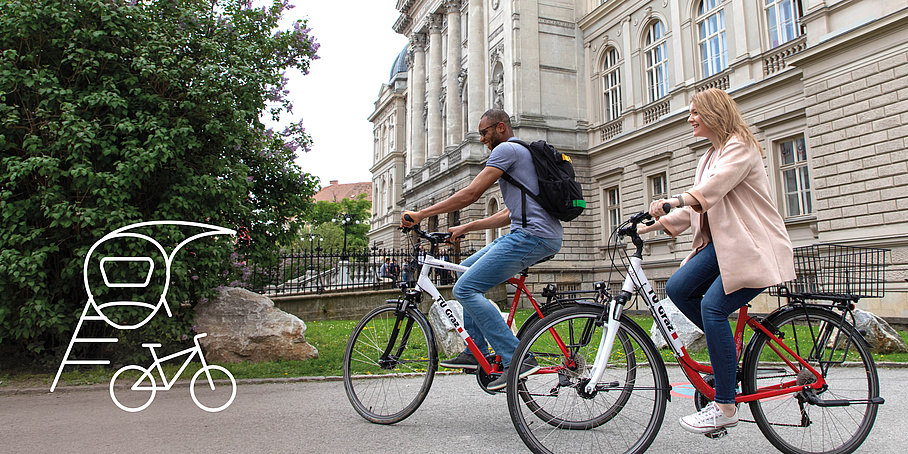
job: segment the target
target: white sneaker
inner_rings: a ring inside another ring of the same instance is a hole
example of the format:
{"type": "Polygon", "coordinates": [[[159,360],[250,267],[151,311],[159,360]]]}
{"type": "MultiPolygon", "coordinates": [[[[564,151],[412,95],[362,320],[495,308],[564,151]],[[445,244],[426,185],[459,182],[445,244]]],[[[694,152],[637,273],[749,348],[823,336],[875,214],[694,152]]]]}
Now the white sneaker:
{"type": "Polygon", "coordinates": [[[699,434],[713,432],[722,428],[735,427],[738,423],[738,419],[737,408],[735,414],[731,417],[726,417],[723,412],[716,403],[712,402],[699,412],[694,414],[683,417],[679,420],[681,427],[691,432],[699,434]]]}

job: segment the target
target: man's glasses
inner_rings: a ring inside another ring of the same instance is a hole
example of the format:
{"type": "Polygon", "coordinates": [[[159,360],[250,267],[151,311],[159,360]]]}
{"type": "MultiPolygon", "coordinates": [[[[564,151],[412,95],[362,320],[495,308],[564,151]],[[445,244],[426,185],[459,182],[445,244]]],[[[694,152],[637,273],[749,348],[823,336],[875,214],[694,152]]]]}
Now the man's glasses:
{"type": "Polygon", "coordinates": [[[499,124],[503,123],[504,122],[499,122],[479,130],[480,136],[485,136],[486,132],[487,131],[491,128],[495,127],[499,124]]]}

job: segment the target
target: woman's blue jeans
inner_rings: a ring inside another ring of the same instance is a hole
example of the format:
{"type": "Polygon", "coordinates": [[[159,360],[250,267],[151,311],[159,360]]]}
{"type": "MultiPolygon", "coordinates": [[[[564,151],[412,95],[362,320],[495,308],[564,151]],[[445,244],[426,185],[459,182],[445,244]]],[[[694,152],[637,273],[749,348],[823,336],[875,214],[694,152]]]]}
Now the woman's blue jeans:
{"type": "Polygon", "coordinates": [[[737,354],[733,336],[728,319],[729,315],[741,308],[766,288],[744,288],[727,295],[724,290],[713,243],[709,244],[670,277],[666,285],[666,293],[679,310],[690,320],[704,332],[715,382],[715,402],[728,404],[735,402],[735,396],[737,365],[737,354]]]}
{"type": "Polygon", "coordinates": [[[498,238],[465,260],[462,265],[470,267],[458,279],[453,288],[453,297],[464,307],[464,325],[469,335],[484,354],[488,353],[487,345],[491,345],[495,352],[501,356],[503,366],[507,368],[519,341],[507,325],[498,307],[491,303],[484,295],[490,289],[512,277],[541,259],[556,254],[561,247],[561,239],[550,239],[538,237],[527,233],[521,229],[517,229],[506,235],[498,238]]]}

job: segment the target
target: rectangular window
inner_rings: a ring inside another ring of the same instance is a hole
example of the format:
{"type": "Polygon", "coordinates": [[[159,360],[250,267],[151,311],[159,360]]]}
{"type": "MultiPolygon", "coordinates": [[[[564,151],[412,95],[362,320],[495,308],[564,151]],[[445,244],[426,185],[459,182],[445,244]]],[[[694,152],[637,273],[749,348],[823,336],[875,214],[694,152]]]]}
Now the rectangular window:
{"type": "Polygon", "coordinates": [[[718,0],[703,0],[699,12],[701,16],[698,21],[700,54],[702,70],[704,78],[717,74],[725,69],[727,65],[727,53],[724,14],[724,10],[720,8],[718,0]]]}
{"type": "Polygon", "coordinates": [[[621,99],[619,56],[617,50],[613,48],[606,53],[603,65],[602,85],[604,100],[603,98],[604,106],[603,119],[605,123],[618,119],[621,113],[621,99]]]}
{"type": "Polygon", "coordinates": [[[781,175],[786,217],[796,217],[813,213],[811,194],[811,189],[805,140],[803,136],[792,140],[779,143],[779,167],[781,175]]]}
{"type": "Polygon", "coordinates": [[[619,225],[621,221],[620,202],[620,195],[619,188],[616,186],[604,190],[605,207],[605,211],[607,219],[607,230],[604,235],[607,239],[611,234],[619,225]]]}
{"type": "Polygon", "coordinates": [[[667,198],[667,181],[665,172],[651,176],[650,178],[651,186],[650,184],[651,194],[650,192],[651,201],[667,198]]]}
{"type": "Polygon", "coordinates": [[[668,90],[667,73],[667,66],[666,43],[664,27],[661,21],[656,21],[650,27],[647,35],[645,48],[647,81],[650,101],[655,101],[665,96],[668,90]]]}
{"type": "Polygon", "coordinates": [[[771,47],[776,47],[794,39],[799,35],[799,26],[798,22],[799,12],[799,8],[796,0],[765,0],[765,7],[771,47]]]}
{"type": "MultiPolygon", "coordinates": [[[[660,173],[655,175],[650,176],[649,181],[650,201],[668,198],[668,189],[666,173],[660,173]]],[[[654,236],[662,236],[667,234],[663,230],[659,229],[655,231],[654,236]]],[[[646,210],[650,204],[646,204],[646,210]]]]}

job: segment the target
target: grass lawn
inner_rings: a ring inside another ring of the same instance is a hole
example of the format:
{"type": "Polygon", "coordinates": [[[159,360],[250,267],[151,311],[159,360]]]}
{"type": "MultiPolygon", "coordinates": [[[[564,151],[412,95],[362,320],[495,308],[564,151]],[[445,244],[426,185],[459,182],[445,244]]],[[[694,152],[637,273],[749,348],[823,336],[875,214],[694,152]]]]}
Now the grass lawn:
{"type": "MultiPolygon", "coordinates": [[[[314,376],[341,376],[343,356],[348,337],[358,321],[321,321],[307,322],[306,340],[319,350],[319,358],[307,361],[280,361],[261,363],[222,364],[238,379],[261,378],[280,378],[314,376]]],[[[33,388],[50,387],[56,373],[56,366],[52,369],[37,369],[33,367],[19,367],[13,368],[6,366],[0,372],[0,387],[33,388]]],[[[65,369],[57,386],[108,383],[117,368],[105,368],[98,366],[91,369],[79,370],[71,366],[65,369]]],[[[873,354],[876,362],[908,362],[908,352],[884,355],[873,354]]],[[[182,374],[180,379],[189,380],[200,366],[197,362],[190,365],[182,374]]],[[[177,363],[164,366],[165,373],[170,380],[182,363],[176,358],[177,363]]],[[[647,332],[652,324],[652,319],[648,317],[633,317],[647,332]]],[[[690,353],[698,362],[709,362],[706,351],[690,353]]],[[[661,352],[666,364],[674,363],[674,358],[670,350],[664,348],[661,352]]],[[[521,310],[517,316],[517,320],[522,321],[530,314],[530,310],[521,310]]],[[[901,338],[908,343],[908,332],[900,331],[901,338]]]]}

